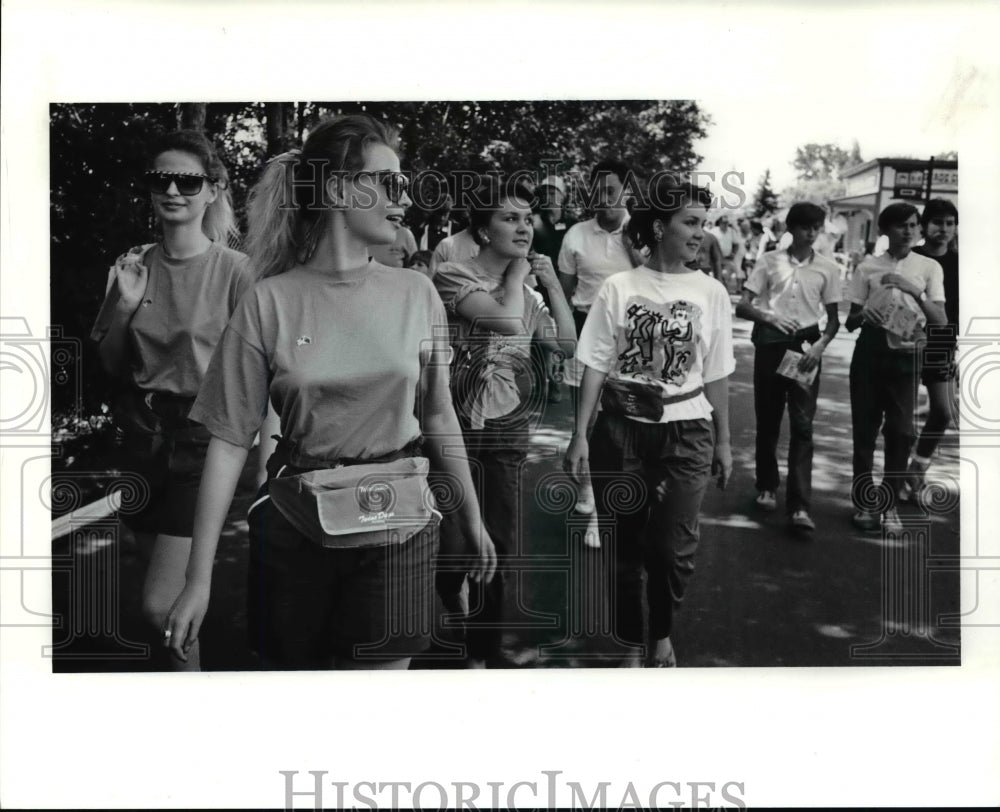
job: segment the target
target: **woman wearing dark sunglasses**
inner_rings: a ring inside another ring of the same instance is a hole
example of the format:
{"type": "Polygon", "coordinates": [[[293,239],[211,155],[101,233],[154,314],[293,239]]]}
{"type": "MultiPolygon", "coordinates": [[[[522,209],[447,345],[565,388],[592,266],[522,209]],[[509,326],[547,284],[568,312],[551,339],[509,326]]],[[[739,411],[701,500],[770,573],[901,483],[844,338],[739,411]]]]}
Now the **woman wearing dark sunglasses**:
{"type": "MultiPolygon", "coordinates": [[[[216,352],[192,413],[212,434],[198,505],[186,585],[170,615],[168,645],[183,658],[195,641],[209,601],[212,566],[218,539],[240,470],[271,398],[280,420],[281,440],[267,467],[269,478],[249,512],[251,554],[248,592],[251,641],[264,669],[403,668],[430,643],[433,602],[432,559],[438,548],[438,526],[433,514],[374,544],[352,524],[371,514],[360,485],[350,493],[295,491],[313,480],[351,476],[351,467],[379,470],[425,464],[450,479],[455,492],[467,495],[458,510],[470,568],[476,578],[490,579],[495,562],[492,542],[482,526],[467,463],[453,448],[461,432],[449,399],[447,317],[430,281],[421,274],[405,274],[369,260],[368,245],[392,243],[410,201],[389,128],[369,115],[352,115],[319,124],[302,147],[272,160],[251,195],[249,210],[249,254],[260,280],[242,302],[216,352]]],[[[403,484],[390,481],[385,509],[374,520],[424,515],[419,504],[403,509],[403,484]]]]}
{"type": "MultiPolygon", "coordinates": [[[[184,573],[190,551],[197,490],[210,435],[187,417],[215,346],[239,300],[252,282],[246,256],[225,245],[236,233],[225,168],[211,144],[200,132],[180,131],[164,135],[151,146],[149,167],[144,178],[163,237],[160,242],[131,249],[112,266],[106,297],[93,332],[104,368],[125,382],[115,404],[114,415],[120,441],[116,468],[141,476],[149,490],[149,499],[139,512],[122,518],[143,538],[154,535],[143,594],[144,615],[161,637],[169,610],[185,584],[184,573]]],[[[169,657],[171,667],[196,671],[201,666],[198,648],[192,648],[186,663],[169,657]]]]}

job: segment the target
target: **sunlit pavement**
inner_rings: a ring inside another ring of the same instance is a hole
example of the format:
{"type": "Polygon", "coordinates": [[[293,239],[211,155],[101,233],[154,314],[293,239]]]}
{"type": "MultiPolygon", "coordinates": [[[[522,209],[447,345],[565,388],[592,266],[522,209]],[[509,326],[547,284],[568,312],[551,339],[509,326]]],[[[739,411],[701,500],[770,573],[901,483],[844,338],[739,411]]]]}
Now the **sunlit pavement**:
{"type": "MultiPolygon", "coordinates": [[[[855,336],[842,331],[825,353],[815,434],[812,516],[818,528],[810,536],[791,533],[785,524],[782,489],[775,513],[762,514],[753,507],[753,462],[752,349],[747,321],[735,320],[737,369],[731,380],[731,420],[735,468],[726,492],[711,487],[704,504],[698,565],[676,620],[673,639],[680,666],[831,666],[959,663],[958,573],[948,565],[959,549],[957,434],[945,437],[931,470],[927,506],[901,505],[904,533],[898,538],[856,531],[850,523],[851,447],[848,369],[855,336]]],[[[587,520],[574,516],[559,464],[571,430],[571,400],[568,393],[561,403],[544,407],[524,474],[521,549],[508,580],[510,625],[502,664],[511,667],[617,667],[627,653],[612,635],[604,580],[609,544],[599,551],[585,547],[580,539],[587,520]]],[[[58,624],[53,633],[56,671],[132,671],[162,667],[162,662],[142,654],[138,647],[148,642],[139,615],[143,559],[134,543],[108,535],[54,545],[53,602],[58,624]],[[118,596],[98,629],[86,627],[79,607],[93,604],[100,588],[118,596]]],[[[246,670],[256,666],[246,644],[246,510],[253,498],[251,467],[247,468],[219,545],[210,612],[201,635],[205,670],[246,670]]],[[[452,632],[439,606],[438,644],[414,668],[461,667],[452,632]]],[[[786,420],[778,460],[788,447],[786,420]]]]}

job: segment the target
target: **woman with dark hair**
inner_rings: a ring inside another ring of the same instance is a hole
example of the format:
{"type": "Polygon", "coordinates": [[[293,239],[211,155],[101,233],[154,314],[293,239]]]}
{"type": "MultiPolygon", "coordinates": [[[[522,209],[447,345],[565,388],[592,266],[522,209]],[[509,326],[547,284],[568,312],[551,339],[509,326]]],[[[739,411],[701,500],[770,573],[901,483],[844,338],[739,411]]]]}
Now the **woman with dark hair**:
{"type": "Polygon", "coordinates": [[[613,275],[604,282],[584,325],[576,356],[585,365],[575,431],[563,462],[570,475],[579,478],[589,460],[600,521],[613,527],[611,576],[616,637],[636,648],[624,661],[631,666],[642,665],[642,647],[648,643],[644,663],[651,667],[675,667],[676,659],[670,637],[674,614],[692,574],[699,537],[699,510],[710,477],[718,474],[718,486],[724,489],[732,469],[728,413],[728,377],[735,367],[732,344],[731,305],[725,287],[716,279],[685,265],[697,256],[710,197],[706,189],[678,184],[665,175],[653,179],[645,199],[633,205],[628,230],[634,244],[651,252],[645,265],[613,275]],[[643,634],[643,567],[646,575],[649,627],[643,634]],[[601,408],[589,442],[586,428],[600,398],[601,408]],[[622,490],[631,497],[622,502],[622,490]]]}
{"type": "MultiPolygon", "coordinates": [[[[212,352],[238,302],[251,283],[246,256],[226,246],[236,234],[226,170],[210,142],[198,131],[178,131],[159,137],[150,148],[145,181],[163,240],[131,249],[111,269],[106,297],[92,333],[105,370],[126,381],[113,410],[120,441],[118,469],[139,475],[151,492],[144,508],[124,520],[143,537],[155,534],[143,592],[144,615],[161,634],[168,611],[184,586],[184,571],[190,551],[198,483],[208,444],[208,434],[187,415],[209,363],[212,352]]],[[[173,667],[196,670],[200,667],[199,649],[193,647],[186,663],[169,658],[173,667]]]]}
{"type": "Polygon", "coordinates": [[[402,273],[369,260],[368,245],[392,243],[409,202],[406,176],[400,172],[393,130],[367,114],[325,121],[311,131],[303,147],[272,160],[252,192],[249,207],[249,254],[260,280],[238,309],[219,345],[191,414],[212,433],[196,514],[193,546],[184,589],[172,610],[164,636],[176,655],[183,658],[195,641],[209,602],[212,565],[220,531],[243,461],[271,400],[280,420],[281,439],[267,466],[268,479],[248,514],[251,550],[248,594],[251,641],[265,669],[403,668],[430,643],[433,601],[432,560],[438,549],[437,513],[427,486],[428,467],[449,478],[456,491],[468,495],[456,513],[473,577],[489,580],[495,563],[492,542],[482,526],[467,464],[444,449],[460,431],[450,400],[446,314],[429,280],[421,274],[402,273]]]}
{"type": "MultiPolygon", "coordinates": [[[[466,635],[468,667],[482,667],[500,655],[504,596],[504,558],[518,553],[520,535],[519,484],[527,449],[530,417],[540,407],[543,394],[531,364],[531,342],[538,341],[547,349],[573,355],[576,336],[572,315],[549,257],[531,254],[533,230],[532,195],[527,189],[486,178],[470,197],[469,229],[480,249],[477,257],[461,262],[443,262],[432,278],[447,309],[454,329],[453,395],[468,454],[479,473],[475,483],[484,512],[484,520],[497,549],[499,564],[497,576],[487,588],[474,584],[467,600],[476,610],[476,625],[469,624],[466,635]],[[530,272],[549,293],[551,310],[545,306],[541,296],[524,283],[530,272]]],[[[450,608],[453,597],[464,590],[462,573],[441,573],[438,588],[450,608]]]]}

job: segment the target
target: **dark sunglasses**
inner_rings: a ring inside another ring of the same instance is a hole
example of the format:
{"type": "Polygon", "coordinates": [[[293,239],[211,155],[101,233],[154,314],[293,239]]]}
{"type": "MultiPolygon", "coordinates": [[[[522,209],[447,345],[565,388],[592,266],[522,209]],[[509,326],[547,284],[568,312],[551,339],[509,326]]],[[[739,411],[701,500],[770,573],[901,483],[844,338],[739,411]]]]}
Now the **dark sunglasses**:
{"type": "Polygon", "coordinates": [[[177,192],[183,196],[193,196],[199,194],[202,190],[206,179],[211,183],[215,183],[216,179],[210,176],[198,173],[168,173],[151,170],[144,174],[145,184],[151,192],[165,195],[172,184],[176,186],[177,192]]]}
{"type": "Polygon", "coordinates": [[[410,182],[408,177],[405,173],[386,170],[381,171],[362,171],[355,174],[355,177],[369,176],[373,178],[385,188],[388,197],[393,204],[398,204],[404,194],[408,193],[410,186],[410,182]]]}

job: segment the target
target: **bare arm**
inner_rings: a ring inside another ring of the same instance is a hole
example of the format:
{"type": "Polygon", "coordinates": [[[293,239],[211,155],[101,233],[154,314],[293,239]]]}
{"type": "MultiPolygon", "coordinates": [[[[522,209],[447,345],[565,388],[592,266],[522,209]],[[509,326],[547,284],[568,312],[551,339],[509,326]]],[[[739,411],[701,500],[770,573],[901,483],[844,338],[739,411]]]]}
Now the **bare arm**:
{"type": "Polygon", "coordinates": [[[496,567],[496,555],[493,543],[482,521],[480,506],[475,491],[467,459],[460,425],[452,405],[448,380],[448,368],[443,352],[438,351],[438,363],[429,363],[424,368],[421,386],[421,426],[425,439],[425,448],[433,469],[448,478],[463,497],[459,507],[458,519],[460,535],[467,548],[462,551],[442,551],[465,553],[469,559],[470,572],[474,580],[491,581],[496,567]]]}
{"type": "Polygon", "coordinates": [[[597,406],[599,396],[607,375],[589,366],[585,366],[580,388],[580,400],[576,418],[575,430],[565,455],[563,464],[564,468],[579,483],[581,475],[587,470],[589,454],[589,442],[587,436],[587,430],[591,417],[597,406]]]}
{"type": "Polygon", "coordinates": [[[171,635],[166,642],[177,657],[185,661],[187,652],[197,639],[209,603],[212,573],[217,546],[248,451],[244,448],[213,437],[209,445],[199,490],[195,514],[192,546],[186,571],[186,584],[169,613],[167,625],[171,635]]]}
{"type": "Polygon", "coordinates": [[[560,271],[556,274],[567,302],[571,301],[572,296],[575,291],[577,284],[577,276],[574,274],[567,274],[560,271]]]}
{"type": "Polygon", "coordinates": [[[705,384],[704,388],[706,397],[713,408],[712,417],[715,433],[715,448],[713,453],[712,474],[717,476],[717,481],[719,489],[725,489],[731,475],[733,467],[731,445],[729,419],[728,376],[705,384]]]}
{"type": "Polygon", "coordinates": [[[927,320],[929,324],[938,325],[947,324],[947,319],[943,302],[925,300],[921,299],[923,291],[913,283],[899,274],[892,273],[884,276],[882,280],[883,285],[889,287],[895,287],[911,297],[917,303],[927,320]]]}
{"type": "Polygon", "coordinates": [[[523,330],[524,301],[524,281],[531,268],[530,263],[525,259],[511,261],[506,271],[503,282],[503,305],[496,301],[493,296],[483,291],[476,291],[466,296],[458,305],[456,309],[459,315],[480,329],[488,330],[505,335],[517,335],[523,330]]]}
{"type": "Polygon", "coordinates": [[[532,261],[532,271],[548,292],[551,311],[556,324],[557,335],[554,339],[550,336],[540,334],[541,326],[536,333],[536,338],[547,350],[560,352],[566,357],[572,357],[575,353],[577,337],[575,323],[569,306],[550,259],[543,255],[538,255],[532,261]]]}
{"type": "Polygon", "coordinates": [[[826,326],[822,335],[804,354],[797,367],[804,372],[808,372],[819,364],[822,354],[839,330],[840,326],[838,303],[832,303],[825,306],[827,318],[826,326]]]}
{"type": "Polygon", "coordinates": [[[128,261],[119,260],[114,269],[115,279],[112,284],[117,286],[118,295],[111,321],[105,334],[98,343],[98,354],[103,367],[109,374],[118,376],[125,373],[129,357],[128,332],[129,323],[138,309],[145,293],[148,280],[148,269],[137,261],[128,261]]]}
{"type": "Polygon", "coordinates": [[[272,405],[269,404],[267,414],[260,430],[258,450],[257,484],[259,488],[267,479],[266,466],[268,460],[273,453],[277,445],[274,435],[280,435],[280,420],[272,405]]]}
{"type": "Polygon", "coordinates": [[[722,279],[722,259],[721,248],[717,240],[711,238],[709,250],[710,264],[713,275],[716,279],[722,279]]]}

